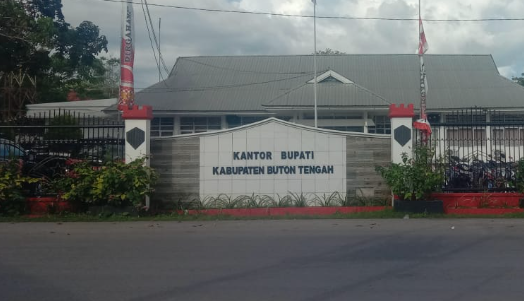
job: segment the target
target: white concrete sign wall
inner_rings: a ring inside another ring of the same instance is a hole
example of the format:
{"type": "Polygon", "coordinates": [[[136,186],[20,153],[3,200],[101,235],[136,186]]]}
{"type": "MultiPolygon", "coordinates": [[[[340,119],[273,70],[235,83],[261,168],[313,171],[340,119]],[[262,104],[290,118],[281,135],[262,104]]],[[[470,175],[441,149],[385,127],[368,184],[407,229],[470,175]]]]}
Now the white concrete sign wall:
{"type": "Polygon", "coordinates": [[[335,192],[346,193],[346,136],[309,128],[284,124],[274,120],[254,126],[212,135],[207,135],[200,138],[200,194],[202,198],[210,196],[215,197],[222,193],[232,197],[243,195],[266,195],[276,198],[277,194],[282,197],[291,193],[315,194],[320,195],[335,192]]]}

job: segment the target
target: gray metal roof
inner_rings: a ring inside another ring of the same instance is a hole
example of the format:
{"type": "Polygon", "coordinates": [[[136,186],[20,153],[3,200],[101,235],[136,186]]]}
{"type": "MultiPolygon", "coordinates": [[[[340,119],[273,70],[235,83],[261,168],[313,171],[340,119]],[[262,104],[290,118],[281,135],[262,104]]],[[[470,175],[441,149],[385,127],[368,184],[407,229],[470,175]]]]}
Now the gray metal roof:
{"type": "MultiPolygon", "coordinates": [[[[307,82],[313,79],[313,55],[297,55],[295,56],[231,56],[209,57],[183,57],[178,59],[169,77],[165,80],[137,93],[136,103],[152,105],[155,111],[176,111],[181,112],[196,111],[219,111],[223,112],[246,111],[266,111],[278,108],[301,108],[313,106],[313,84],[307,82]]],[[[385,108],[391,103],[413,103],[417,106],[420,98],[419,85],[419,60],[417,55],[402,54],[404,55],[347,55],[317,56],[317,76],[328,70],[332,70],[353,82],[348,84],[338,83],[318,83],[318,107],[348,107],[385,108]]],[[[500,75],[491,55],[424,55],[428,85],[427,108],[431,110],[465,108],[476,106],[490,108],[524,108],[524,88],[500,75]]]]}
{"type": "MultiPolygon", "coordinates": [[[[346,107],[349,105],[353,107],[377,107],[389,105],[387,100],[360,86],[355,84],[325,83],[319,83],[317,87],[318,99],[316,104],[320,107],[346,107]],[[323,97],[328,94],[330,98],[323,97]]],[[[311,100],[314,94],[314,89],[312,84],[302,84],[300,87],[282,95],[275,99],[263,105],[268,108],[282,108],[291,107],[295,108],[304,107],[311,107],[315,100],[306,102],[303,100],[311,100]]]]}

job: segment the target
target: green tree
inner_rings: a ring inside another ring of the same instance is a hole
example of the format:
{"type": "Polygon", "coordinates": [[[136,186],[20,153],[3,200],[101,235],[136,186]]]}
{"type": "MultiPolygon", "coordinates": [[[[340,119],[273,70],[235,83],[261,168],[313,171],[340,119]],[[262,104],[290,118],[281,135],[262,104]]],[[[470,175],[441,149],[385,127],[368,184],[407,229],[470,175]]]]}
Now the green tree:
{"type": "Polygon", "coordinates": [[[120,63],[119,59],[102,57],[100,58],[96,58],[90,66],[86,67],[80,66],[77,77],[70,77],[66,82],[67,91],[74,90],[81,99],[90,99],[113,98],[118,97],[119,89],[120,71],[119,67],[120,63]]]}
{"type": "Polygon", "coordinates": [[[38,97],[40,102],[65,101],[70,87],[83,87],[96,82],[96,78],[104,75],[104,63],[96,56],[103,51],[107,51],[107,40],[105,36],[101,35],[98,26],[89,21],[83,21],[76,29],[67,24],[61,11],[62,7],[61,0],[2,0],[0,4],[0,45],[0,74],[21,70],[30,76],[36,76],[38,97]]]}
{"type": "Polygon", "coordinates": [[[105,73],[104,74],[103,80],[104,93],[107,98],[117,98],[119,93],[120,77],[120,60],[117,58],[111,57],[109,58],[101,58],[104,64],[105,73]]]}
{"type": "Polygon", "coordinates": [[[523,74],[522,72],[521,77],[512,77],[512,80],[517,83],[523,86],[524,86],[524,72],[523,74]]]}
{"type": "Polygon", "coordinates": [[[336,50],[332,50],[331,48],[327,48],[324,50],[317,50],[316,54],[319,55],[343,55],[347,54],[347,53],[336,50]]]}
{"type": "Polygon", "coordinates": [[[13,1],[0,1],[0,46],[0,72],[11,72],[21,69],[31,74],[36,74],[43,71],[50,62],[49,58],[49,54],[52,48],[53,40],[57,33],[52,18],[44,16],[36,19],[30,16],[30,10],[25,10],[21,3],[13,1]]]}

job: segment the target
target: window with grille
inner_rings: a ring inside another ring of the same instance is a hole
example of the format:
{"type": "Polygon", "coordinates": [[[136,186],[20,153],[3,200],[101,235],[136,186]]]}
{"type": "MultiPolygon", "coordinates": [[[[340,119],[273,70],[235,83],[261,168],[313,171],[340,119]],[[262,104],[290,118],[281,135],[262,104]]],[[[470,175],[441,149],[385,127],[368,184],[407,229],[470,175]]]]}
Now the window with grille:
{"type": "Polygon", "coordinates": [[[504,137],[505,145],[508,146],[520,145],[519,129],[515,128],[508,128],[504,129],[504,137]]]}
{"type": "Polygon", "coordinates": [[[232,128],[240,126],[249,124],[266,119],[267,118],[269,117],[265,116],[231,116],[228,118],[226,118],[228,124],[228,128],[232,128]]]}
{"type": "MultiPolygon", "coordinates": [[[[263,120],[269,118],[269,116],[241,116],[231,115],[226,117],[227,125],[228,123],[228,128],[232,128],[244,125],[246,125],[263,120]]],[[[276,116],[275,118],[285,121],[289,121],[293,118],[290,116],[276,116]]]]}
{"type": "Polygon", "coordinates": [[[523,135],[523,130],[518,128],[503,128],[499,129],[492,129],[492,142],[498,145],[513,146],[523,145],[522,144],[524,138],[523,135]]]}
{"type": "Polygon", "coordinates": [[[483,125],[487,122],[486,115],[484,114],[454,114],[452,115],[447,115],[446,114],[445,119],[447,123],[469,123],[473,125],[478,124],[483,125]]]}
{"type": "Polygon", "coordinates": [[[495,123],[499,123],[524,122],[524,115],[520,114],[492,114],[491,117],[491,121],[495,123]]]}
{"type": "Polygon", "coordinates": [[[390,134],[391,132],[391,125],[390,118],[387,116],[373,116],[373,121],[375,125],[373,126],[368,127],[368,131],[369,133],[382,134],[390,134]]]}
{"type": "Polygon", "coordinates": [[[221,130],[221,117],[180,117],[180,133],[183,134],[198,133],[212,131],[221,130]]]}
{"type": "Polygon", "coordinates": [[[475,132],[471,129],[448,129],[447,132],[447,140],[451,146],[472,146],[474,141],[474,134],[476,137],[483,134],[475,132]]]}
{"type": "Polygon", "coordinates": [[[491,137],[492,143],[499,144],[503,144],[504,140],[504,130],[502,129],[494,129],[493,128],[491,137]]]}
{"type": "MultiPolygon", "coordinates": [[[[322,113],[317,116],[317,120],[326,119],[330,120],[335,119],[344,119],[355,120],[362,119],[362,115],[361,114],[357,115],[349,115],[346,113],[334,113],[328,114],[322,113]]],[[[314,119],[314,114],[311,114],[307,113],[303,115],[303,119],[314,119]]]]}
{"type": "Polygon", "coordinates": [[[158,118],[154,118],[151,122],[151,137],[172,136],[174,133],[174,118],[172,117],[160,117],[158,118]]]}
{"type": "Polygon", "coordinates": [[[487,137],[486,136],[486,130],[483,128],[479,129],[473,129],[474,133],[474,138],[477,144],[482,143],[480,144],[485,145],[487,137]]]}

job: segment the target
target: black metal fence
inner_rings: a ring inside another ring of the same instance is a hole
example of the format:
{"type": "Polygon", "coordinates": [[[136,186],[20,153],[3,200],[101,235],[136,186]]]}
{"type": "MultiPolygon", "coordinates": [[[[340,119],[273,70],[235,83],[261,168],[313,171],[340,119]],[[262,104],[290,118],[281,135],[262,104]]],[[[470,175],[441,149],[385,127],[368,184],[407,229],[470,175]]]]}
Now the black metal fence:
{"type": "Polygon", "coordinates": [[[12,159],[18,159],[22,164],[24,174],[33,177],[51,179],[65,172],[68,165],[80,161],[87,161],[97,166],[107,160],[124,159],[124,122],[116,117],[114,119],[91,116],[70,111],[56,110],[43,113],[39,113],[12,120],[6,120],[0,121],[0,162],[12,159]]]}
{"type": "MultiPolygon", "coordinates": [[[[477,192],[482,191],[515,191],[515,185],[518,162],[524,155],[524,112],[496,111],[479,108],[470,109],[438,114],[429,114],[428,118],[433,132],[427,143],[435,148],[437,158],[445,165],[446,180],[442,190],[447,191],[477,192]]],[[[415,141],[421,144],[421,138],[419,133],[415,130],[415,141]]]]}

